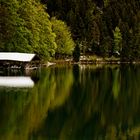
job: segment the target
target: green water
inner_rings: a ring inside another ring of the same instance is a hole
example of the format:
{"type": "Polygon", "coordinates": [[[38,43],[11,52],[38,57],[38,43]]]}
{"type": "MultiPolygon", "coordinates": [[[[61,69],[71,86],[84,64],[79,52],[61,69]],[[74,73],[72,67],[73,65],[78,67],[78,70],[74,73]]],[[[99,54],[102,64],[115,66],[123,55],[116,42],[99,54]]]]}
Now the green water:
{"type": "MultiPolygon", "coordinates": [[[[34,81],[35,85],[29,88],[4,87],[0,86],[0,140],[139,140],[140,138],[140,70],[140,66],[91,66],[93,65],[85,66],[55,66],[41,69],[31,72],[28,76],[30,75],[34,81]]],[[[23,76],[25,74],[19,74],[23,76]]]]}

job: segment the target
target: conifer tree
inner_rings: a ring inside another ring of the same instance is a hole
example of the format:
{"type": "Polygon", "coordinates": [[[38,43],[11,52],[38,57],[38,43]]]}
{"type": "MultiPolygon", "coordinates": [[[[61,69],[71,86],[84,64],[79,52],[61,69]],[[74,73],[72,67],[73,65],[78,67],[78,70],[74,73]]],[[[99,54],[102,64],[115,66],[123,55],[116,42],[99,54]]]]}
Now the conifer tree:
{"type": "Polygon", "coordinates": [[[120,55],[120,53],[122,49],[122,37],[119,27],[116,27],[114,33],[114,47],[113,51],[116,55],[120,55]]]}

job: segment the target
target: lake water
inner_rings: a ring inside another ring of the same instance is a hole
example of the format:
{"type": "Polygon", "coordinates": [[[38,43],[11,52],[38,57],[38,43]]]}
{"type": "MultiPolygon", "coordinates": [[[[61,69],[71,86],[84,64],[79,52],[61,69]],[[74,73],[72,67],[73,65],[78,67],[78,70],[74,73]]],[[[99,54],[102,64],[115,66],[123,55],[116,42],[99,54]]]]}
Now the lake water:
{"type": "Polygon", "coordinates": [[[139,140],[140,138],[140,65],[125,65],[121,66],[113,65],[114,66],[106,65],[105,66],[99,65],[98,66],[92,65],[85,65],[79,66],[77,65],[71,66],[54,66],[33,71],[27,71],[23,73],[19,71],[6,72],[0,71],[0,123],[0,140],[139,140]]]}

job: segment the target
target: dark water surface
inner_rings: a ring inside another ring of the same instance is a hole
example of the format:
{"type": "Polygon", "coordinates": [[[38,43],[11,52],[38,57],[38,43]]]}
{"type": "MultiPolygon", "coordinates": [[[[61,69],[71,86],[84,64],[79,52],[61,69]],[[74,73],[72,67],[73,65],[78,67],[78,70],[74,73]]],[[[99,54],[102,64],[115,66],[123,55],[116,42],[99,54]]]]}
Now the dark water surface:
{"type": "Polygon", "coordinates": [[[0,99],[0,140],[139,140],[140,138],[140,70],[140,66],[101,66],[96,66],[92,65],[88,66],[81,66],[75,65],[73,66],[55,66],[34,71],[30,73],[26,72],[26,80],[34,81],[34,85],[26,86],[16,87],[17,82],[14,86],[3,84],[3,83],[8,81],[12,74],[11,83],[14,83],[12,78],[18,75],[24,77],[25,75],[19,72],[15,74],[8,73],[9,77],[3,82],[2,76],[7,76],[1,72],[0,99]]]}

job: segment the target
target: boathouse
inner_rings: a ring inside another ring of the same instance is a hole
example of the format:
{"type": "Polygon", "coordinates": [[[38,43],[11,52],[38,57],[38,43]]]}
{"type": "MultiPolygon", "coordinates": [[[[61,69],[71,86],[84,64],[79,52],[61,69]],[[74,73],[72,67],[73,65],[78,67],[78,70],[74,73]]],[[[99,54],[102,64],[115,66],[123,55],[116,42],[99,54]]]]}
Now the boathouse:
{"type": "Polygon", "coordinates": [[[5,67],[5,68],[9,67],[22,68],[20,67],[24,68],[26,64],[27,64],[32,61],[35,56],[35,54],[29,53],[24,53],[10,52],[0,52],[0,67],[5,67]]]}

